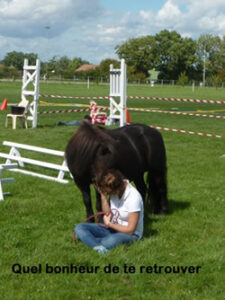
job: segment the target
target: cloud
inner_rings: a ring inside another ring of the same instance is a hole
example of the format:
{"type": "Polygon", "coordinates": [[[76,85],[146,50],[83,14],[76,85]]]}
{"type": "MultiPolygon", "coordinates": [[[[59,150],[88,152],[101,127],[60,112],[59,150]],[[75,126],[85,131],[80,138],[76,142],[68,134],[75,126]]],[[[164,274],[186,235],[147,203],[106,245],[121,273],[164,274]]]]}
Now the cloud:
{"type": "Polygon", "coordinates": [[[96,63],[107,57],[116,57],[114,50],[115,46],[122,43],[130,38],[139,37],[145,35],[154,35],[165,29],[178,31],[181,35],[197,39],[202,33],[208,33],[216,35],[224,35],[225,31],[225,0],[166,0],[157,13],[152,10],[129,11],[129,6],[126,11],[112,10],[108,10],[102,6],[100,0],[65,0],[61,1],[57,0],[0,0],[0,38],[1,54],[13,51],[33,52],[38,53],[42,59],[50,58],[54,55],[74,57],[80,57],[91,62],[96,63]],[[51,26],[48,31],[45,26],[51,26]]]}
{"type": "Polygon", "coordinates": [[[164,22],[169,20],[174,20],[174,18],[179,18],[181,15],[181,11],[179,9],[178,5],[177,5],[171,1],[167,1],[163,7],[161,8],[157,14],[157,19],[162,20],[164,22]]]}
{"type": "MultiPolygon", "coordinates": [[[[143,11],[139,12],[139,18],[142,18],[144,21],[142,27],[149,28],[149,34],[154,34],[164,29],[175,30],[181,34],[181,35],[191,37],[195,39],[199,37],[202,33],[208,33],[216,35],[224,35],[225,29],[225,0],[213,0],[215,1],[207,0],[167,0],[164,4],[156,14],[151,11],[143,11]]],[[[138,18],[137,14],[135,18],[138,18]]]]}
{"type": "Polygon", "coordinates": [[[97,17],[101,12],[101,8],[99,0],[75,0],[77,1],[69,0],[60,1],[56,0],[38,0],[40,1],[32,0],[0,0],[0,33],[2,36],[27,38],[31,37],[44,36],[46,33],[44,29],[46,26],[50,26],[51,30],[49,32],[50,36],[55,36],[59,35],[72,26],[81,22],[84,22],[94,18],[93,10],[97,17]]]}
{"type": "Polygon", "coordinates": [[[223,20],[225,19],[225,2],[222,0],[213,0],[215,1],[207,0],[185,0],[187,1],[181,0],[170,0],[180,8],[181,14],[179,21],[175,26],[175,30],[178,30],[181,34],[188,31],[192,38],[196,38],[200,35],[204,33],[208,33],[216,35],[224,34],[225,30],[225,25],[223,20]]]}
{"type": "Polygon", "coordinates": [[[100,59],[111,52],[111,57],[115,57],[114,49],[116,45],[120,44],[129,39],[146,35],[154,35],[164,29],[172,30],[176,31],[185,37],[190,37],[196,40],[202,33],[209,33],[217,35],[224,35],[225,29],[225,0],[214,0],[213,2],[210,0],[167,0],[164,4],[155,14],[152,10],[143,10],[136,12],[129,11],[129,6],[126,12],[122,12],[115,11],[105,12],[105,18],[99,18],[92,28],[84,31],[82,43],[86,45],[87,52],[91,56],[93,53],[93,57],[100,59]]]}
{"type": "Polygon", "coordinates": [[[100,41],[105,42],[114,42],[117,37],[121,35],[122,31],[124,30],[123,26],[114,26],[108,25],[110,26],[105,26],[102,24],[98,24],[97,27],[97,34],[99,38],[100,41]]]}

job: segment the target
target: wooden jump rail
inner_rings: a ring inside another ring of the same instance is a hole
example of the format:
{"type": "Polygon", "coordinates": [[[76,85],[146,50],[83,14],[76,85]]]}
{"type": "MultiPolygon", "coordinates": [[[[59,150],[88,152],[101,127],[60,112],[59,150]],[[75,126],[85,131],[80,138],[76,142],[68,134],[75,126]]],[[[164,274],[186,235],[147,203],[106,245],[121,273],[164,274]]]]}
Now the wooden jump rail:
{"type": "Polygon", "coordinates": [[[5,158],[6,160],[5,164],[9,164],[13,161],[17,161],[19,167],[10,171],[20,172],[24,174],[33,176],[61,183],[68,183],[69,181],[64,178],[65,173],[69,171],[66,162],[64,158],[64,152],[45,148],[28,145],[22,144],[6,141],[4,141],[2,145],[11,147],[9,154],[4,153],[0,152],[0,158],[5,158]],[[23,157],[19,151],[20,149],[25,150],[37,152],[50,155],[58,156],[63,158],[63,161],[61,165],[59,164],[51,163],[34,159],[23,157]],[[26,163],[28,164],[46,168],[51,169],[58,171],[57,176],[49,176],[44,174],[31,171],[24,169],[26,163]]]}

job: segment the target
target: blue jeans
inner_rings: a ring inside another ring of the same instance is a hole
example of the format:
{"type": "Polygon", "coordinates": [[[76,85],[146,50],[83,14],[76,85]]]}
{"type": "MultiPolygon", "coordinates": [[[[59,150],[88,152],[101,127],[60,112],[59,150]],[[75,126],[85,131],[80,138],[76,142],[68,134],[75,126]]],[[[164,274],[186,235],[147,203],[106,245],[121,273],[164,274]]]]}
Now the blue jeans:
{"type": "Polygon", "coordinates": [[[138,240],[138,236],[123,233],[110,229],[103,227],[97,224],[87,223],[79,223],[75,228],[75,232],[77,236],[82,242],[88,246],[93,248],[101,245],[108,249],[112,248],[120,244],[125,243],[131,243],[137,240],[138,240]]]}

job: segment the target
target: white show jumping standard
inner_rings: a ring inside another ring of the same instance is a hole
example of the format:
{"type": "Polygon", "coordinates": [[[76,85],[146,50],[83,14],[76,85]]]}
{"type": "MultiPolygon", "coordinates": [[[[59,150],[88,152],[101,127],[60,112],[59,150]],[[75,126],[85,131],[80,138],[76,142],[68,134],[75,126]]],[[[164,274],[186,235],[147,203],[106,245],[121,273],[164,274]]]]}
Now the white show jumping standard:
{"type": "Polygon", "coordinates": [[[38,177],[49,180],[55,181],[61,183],[68,183],[68,180],[64,179],[65,172],[69,172],[66,162],[64,158],[64,152],[45,148],[28,145],[22,144],[7,141],[3,141],[3,145],[11,147],[9,153],[9,154],[4,153],[0,152],[0,157],[6,159],[5,164],[11,164],[12,161],[17,161],[19,168],[14,169],[10,171],[18,172],[29,175],[38,177]],[[50,155],[58,156],[63,158],[62,165],[58,164],[46,162],[34,159],[23,157],[20,152],[21,149],[24,150],[32,151],[50,155]],[[44,174],[23,169],[27,163],[28,164],[46,168],[58,171],[57,176],[51,176],[44,174]]]}
{"type": "Polygon", "coordinates": [[[32,121],[32,128],[36,128],[37,126],[37,117],[38,107],[39,91],[39,87],[40,67],[40,61],[38,58],[36,61],[36,65],[32,66],[28,64],[28,59],[24,59],[23,76],[23,80],[21,94],[22,101],[24,100],[28,100],[27,97],[33,97],[33,101],[29,104],[27,121],[28,120],[32,121]]]}
{"type": "Polygon", "coordinates": [[[115,123],[115,122],[119,120],[120,124],[120,126],[124,126],[126,122],[126,102],[127,98],[126,89],[127,85],[126,68],[125,60],[121,58],[121,65],[120,69],[114,69],[112,64],[111,66],[110,64],[110,93],[109,97],[110,101],[110,114],[108,118],[108,124],[111,125],[115,123]],[[116,102],[116,99],[120,99],[118,100],[116,102]]]}
{"type": "MultiPolygon", "coordinates": [[[[110,67],[110,91],[109,95],[110,103],[110,113],[108,119],[107,125],[112,125],[119,121],[120,126],[124,126],[126,122],[126,105],[127,95],[126,91],[127,87],[126,64],[124,59],[121,59],[121,64],[120,69],[114,69],[112,64],[110,67]]],[[[29,66],[27,58],[24,60],[23,75],[23,83],[22,87],[21,96],[22,100],[28,100],[27,97],[32,95],[33,101],[29,105],[27,121],[28,120],[32,121],[32,127],[37,128],[38,103],[39,97],[39,89],[40,67],[40,60],[37,58],[35,66],[29,66]],[[31,86],[30,83],[34,84],[33,85],[33,89],[28,89],[28,85],[31,86]]]]}

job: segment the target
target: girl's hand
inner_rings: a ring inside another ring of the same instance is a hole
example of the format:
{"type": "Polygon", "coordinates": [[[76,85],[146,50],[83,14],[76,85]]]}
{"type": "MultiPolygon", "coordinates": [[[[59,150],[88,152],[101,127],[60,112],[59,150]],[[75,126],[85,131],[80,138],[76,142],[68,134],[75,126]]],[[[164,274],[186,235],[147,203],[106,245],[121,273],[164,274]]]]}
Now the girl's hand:
{"type": "Polygon", "coordinates": [[[95,183],[93,183],[94,186],[96,190],[100,192],[100,190],[97,184],[95,183]]]}
{"type": "Polygon", "coordinates": [[[94,184],[95,189],[102,195],[107,196],[107,193],[106,193],[102,190],[101,189],[97,184],[94,184]]]}
{"type": "Polygon", "coordinates": [[[112,216],[110,212],[109,214],[105,214],[103,217],[104,224],[107,226],[109,226],[109,224],[111,220],[112,216]]]}

